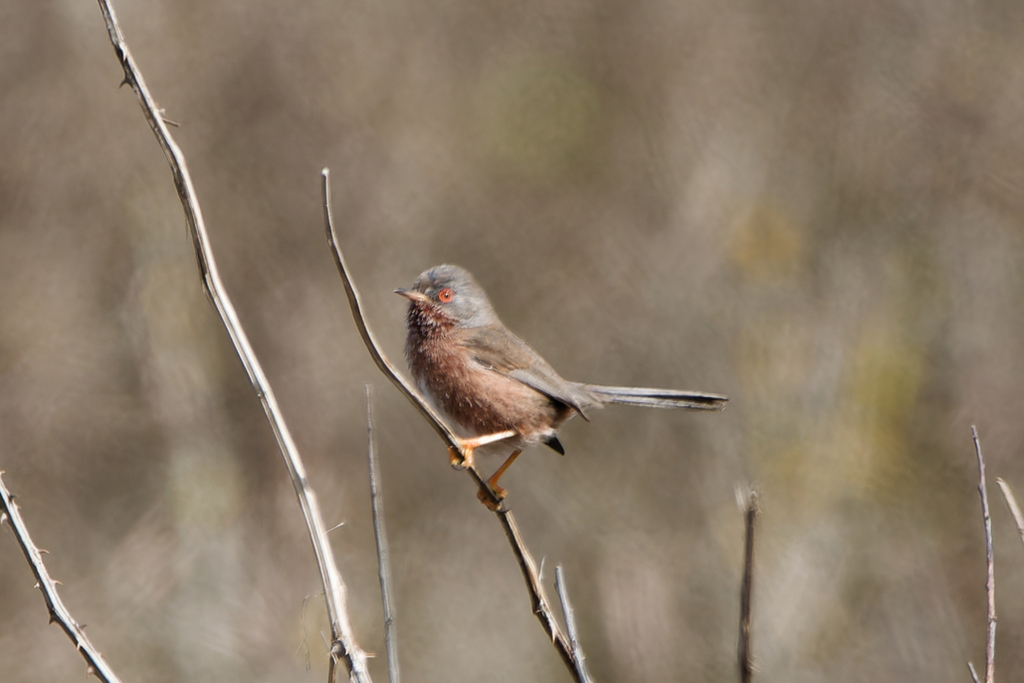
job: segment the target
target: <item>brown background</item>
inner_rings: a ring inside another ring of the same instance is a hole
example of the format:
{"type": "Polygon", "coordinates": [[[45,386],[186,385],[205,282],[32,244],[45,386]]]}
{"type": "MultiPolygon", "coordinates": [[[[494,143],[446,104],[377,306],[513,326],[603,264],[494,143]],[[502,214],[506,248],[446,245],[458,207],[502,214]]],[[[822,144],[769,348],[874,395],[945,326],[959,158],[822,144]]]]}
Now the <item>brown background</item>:
{"type": "MultiPolygon", "coordinates": [[[[968,681],[965,661],[984,662],[984,552],[969,424],[978,423],[990,468],[1024,496],[1023,415],[1024,10],[1018,0],[979,3],[713,0],[240,2],[132,0],[116,4],[128,40],[190,163],[224,279],[281,402],[321,498],[352,600],[352,616],[363,647],[384,653],[365,468],[363,384],[373,382],[396,580],[402,662],[407,681],[566,681],[569,677],[532,616],[505,539],[430,430],[374,369],[355,332],[321,229],[318,171],[332,168],[339,230],[376,330],[393,359],[402,356],[404,303],[390,292],[441,261],[463,264],[478,275],[505,321],[573,380],[718,390],[733,398],[723,415],[612,409],[563,429],[567,457],[533,449],[507,475],[511,503],[548,579],[564,564],[592,669],[597,681],[724,681],[734,676],[742,525],[733,487],[757,481],[764,495],[753,630],[761,681],[968,681]]],[[[168,168],[122,76],[92,1],[6,2],[0,30],[0,463],[71,609],[125,681],[323,681],[323,615],[313,560],[290,485],[255,396],[200,286],[168,168]]],[[[0,667],[6,683],[81,679],[85,665],[46,615],[28,569],[7,530],[0,534],[0,667]]],[[[1024,676],[1024,549],[993,483],[1001,680],[1024,676]]]]}

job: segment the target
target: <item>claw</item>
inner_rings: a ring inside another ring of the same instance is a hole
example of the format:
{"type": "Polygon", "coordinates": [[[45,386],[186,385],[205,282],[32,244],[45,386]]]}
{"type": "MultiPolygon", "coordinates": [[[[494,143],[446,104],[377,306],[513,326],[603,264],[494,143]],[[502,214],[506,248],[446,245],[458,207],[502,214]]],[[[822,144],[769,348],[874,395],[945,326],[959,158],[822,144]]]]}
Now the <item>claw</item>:
{"type": "Polygon", "coordinates": [[[449,447],[448,450],[451,466],[456,469],[462,470],[470,468],[474,466],[475,460],[474,453],[475,447],[471,446],[464,446],[465,455],[460,454],[455,448],[449,447]]]}

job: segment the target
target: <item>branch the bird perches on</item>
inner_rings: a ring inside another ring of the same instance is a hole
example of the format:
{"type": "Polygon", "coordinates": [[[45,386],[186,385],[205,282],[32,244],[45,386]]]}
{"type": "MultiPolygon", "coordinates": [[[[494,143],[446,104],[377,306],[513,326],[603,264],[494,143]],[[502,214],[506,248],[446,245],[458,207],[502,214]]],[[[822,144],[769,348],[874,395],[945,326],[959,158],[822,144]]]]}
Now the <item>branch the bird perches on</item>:
{"type": "MultiPolygon", "coordinates": [[[[354,320],[366,347],[377,367],[406,397],[434,429],[448,448],[465,458],[462,442],[426,401],[398,371],[381,350],[364,317],[361,299],[339,245],[334,225],[332,213],[329,169],[322,170],[322,194],[324,221],[328,242],[344,286],[354,320]]],[[[582,663],[582,650],[578,647],[574,648],[552,612],[534,559],[523,541],[518,525],[512,513],[502,505],[499,498],[474,466],[465,468],[476,483],[485,499],[491,503],[488,507],[495,513],[505,532],[521,570],[531,599],[532,608],[553,645],[578,683],[587,683],[590,679],[582,677],[586,670],[582,663]]]]}

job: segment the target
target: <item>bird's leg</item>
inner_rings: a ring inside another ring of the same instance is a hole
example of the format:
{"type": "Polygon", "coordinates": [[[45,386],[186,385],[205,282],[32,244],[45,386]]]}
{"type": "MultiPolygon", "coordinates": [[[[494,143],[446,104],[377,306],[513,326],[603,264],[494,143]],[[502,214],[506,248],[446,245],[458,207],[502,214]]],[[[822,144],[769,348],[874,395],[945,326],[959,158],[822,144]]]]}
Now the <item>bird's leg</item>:
{"type": "Polygon", "coordinates": [[[464,439],[459,438],[459,444],[463,450],[460,454],[456,449],[449,447],[450,462],[452,466],[461,469],[470,468],[474,466],[474,452],[476,448],[512,437],[518,433],[513,430],[506,430],[506,431],[464,439]]]}
{"type": "Polygon", "coordinates": [[[502,502],[507,494],[506,490],[498,485],[499,479],[521,453],[522,449],[518,449],[513,452],[490,478],[486,481],[486,489],[483,484],[477,494],[478,499],[487,507],[492,511],[496,512],[502,509],[502,502]]]}
{"type": "Polygon", "coordinates": [[[522,449],[516,449],[510,455],[498,469],[486,482],[499,500],[503,499],[507,496],[507,491],[498,485],[498,480],[512,464],[521,453],[522,449]]]}

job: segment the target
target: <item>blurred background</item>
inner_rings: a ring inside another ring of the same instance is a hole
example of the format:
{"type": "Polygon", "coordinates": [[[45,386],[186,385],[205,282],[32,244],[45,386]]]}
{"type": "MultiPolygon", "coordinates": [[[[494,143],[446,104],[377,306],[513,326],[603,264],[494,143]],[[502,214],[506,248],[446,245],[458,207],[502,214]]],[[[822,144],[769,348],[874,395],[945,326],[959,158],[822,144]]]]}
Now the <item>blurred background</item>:
{"type": "MultiPolygon", "coordinates": [[[[405,303],[391,292],[436,263],[454,262],[474,271],[505,321],[571,380],[720,391],[733,399],[721,415],[612,408],[563,428],[564,459],[545,448],[528,451],[502,482],[547,581],[564,565],[592,672],[598,681],[722,681],[734,676],[743,527],[734,488],[756,482],[761,491],[753,644],[761,681],[967,680],[966,661],[984,665],[984,545],[970,424],[977,423],[987,457],[996,555],[999,678],[1011,681],[1024,673],[1024,549],[993,479],[1001,476],[1024,497],[1024,311],[1024,9],[1016,0],[962,3],[719,0],[278,2],[121,0],[115,4],[128,41],[189,162],[224,280],[287,417],[323,506],[350,595],[352,621],[378,681],[387,679],[365,461],[364,384],[372,383],[394,569],[402,666],[407,680],[568,681],[569,676],[530,611],[520,575],[501,531],[430,429],[373,367],[354,327],[322,232],[319,171],[331,167],[338,227],[371,323],[391,357],[401,364],[405,303]]],[[[205,301],[168,167],[120,70],[93,1],[6,2],[0,17],[0,466],[71,610],[125,681],[324,681],[323,607],[313,558],[289,480],[256,397],[211,306],[205,301]]],[[[7,529],[0,533],[0,658],[7,683],[78,679],[85,665],[45,610],[25,562],[7,529]]]]}

